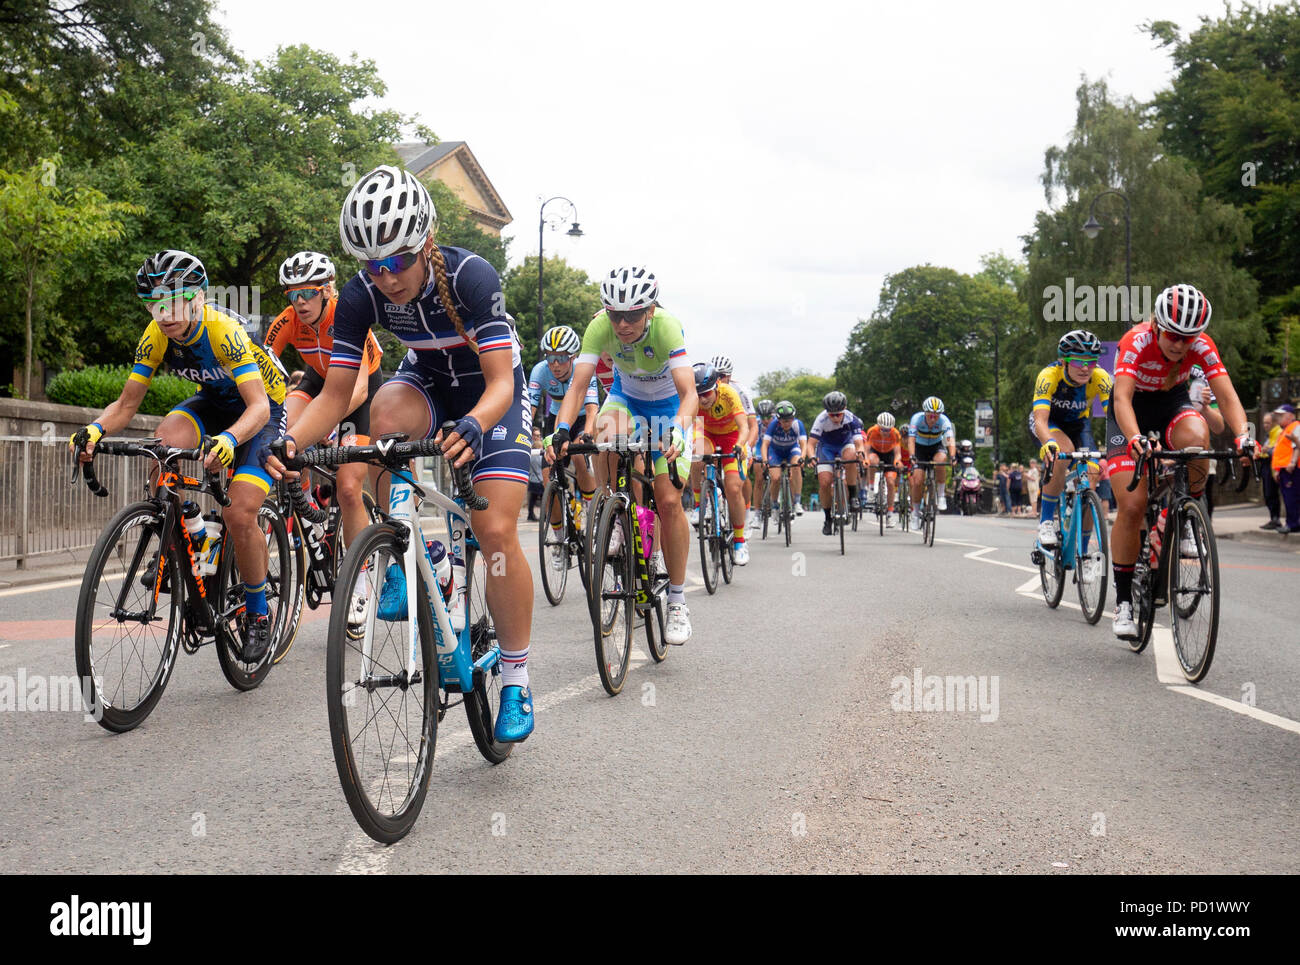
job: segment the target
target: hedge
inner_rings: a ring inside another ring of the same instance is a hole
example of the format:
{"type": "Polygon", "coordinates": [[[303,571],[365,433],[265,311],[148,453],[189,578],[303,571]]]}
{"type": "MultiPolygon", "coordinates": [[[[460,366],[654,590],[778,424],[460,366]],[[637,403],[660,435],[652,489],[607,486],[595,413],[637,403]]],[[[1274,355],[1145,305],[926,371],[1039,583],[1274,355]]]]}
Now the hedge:
{"type": "MultiPolygon", "coordinates": [[[[117,399],[131,370],[129,366],[92,366],[84,369],[61,371],[47,384],[46,395],[53,402],[102,409],[117,399]]],[[[187,380],[169,374],[161,374],[154,377],[139,410],[141,414],[163,416],[179,403],[194,394],[196,386],[187,380]]]]}

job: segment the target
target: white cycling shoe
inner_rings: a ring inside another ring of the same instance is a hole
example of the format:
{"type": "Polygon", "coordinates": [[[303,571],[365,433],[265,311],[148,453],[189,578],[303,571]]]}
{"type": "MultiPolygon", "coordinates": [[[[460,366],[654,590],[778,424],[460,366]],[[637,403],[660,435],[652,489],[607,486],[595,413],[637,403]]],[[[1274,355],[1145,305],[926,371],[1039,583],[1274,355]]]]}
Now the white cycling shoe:
{"type": "Polygon", "coordinates": [[[1051,520],[1040,522],[1038,529],[1038,540],[1043,548],[1054,548],[1057,543],[1057,537],[1055,525],[1051,520]]]}
{"type": "Polygon", "coordinates": [[[794,509],[796,516],[801,516],[805,513],[801,503],[796,503],[794,509]]]}
{"type": "Polygon", "coordinates": [[[667,616],[665,632],[665,640],[668,644],[679,646],[685,644],[690,638],[692,634],[688,606],[684,603],[673,603],[669,602],[667,608],[667,616]]]}
{"type": "Polygon", "coordinates": [[[734,561],[736,566],[745,566],[749,561],[748,541],[737,544],[733,546],[734,554],[734,561]]]}
{"type": "Polygon", "coordinates": [[[939,512],[947,512],[948,506],[945,493],[941,491],[937,495],[937,507],[939,512]]]}
{"type": "Polygon", "coordinates": [[[1117,638],[1128,640],[1134,640],[1138,639],[1138,634],[1131,603],[1119,603],[1116,607],[1113,624],[1113,632],[1117,638]]]}
{"type": "Polygon", "coordinates": [[[699,525],[699,519],[700,515],[698,507],[688,510],[687,517],[691,526],[696,527],[699,525]]]}
{"type": "Polygon", "coordinates": [[[1102,559],[1092,556],[1087,556],[1082,561],[1080,571],[1080,577],[1083,583],[1089,585],[1095,584],[1099,577],[1102,576],[1102,559]]]}

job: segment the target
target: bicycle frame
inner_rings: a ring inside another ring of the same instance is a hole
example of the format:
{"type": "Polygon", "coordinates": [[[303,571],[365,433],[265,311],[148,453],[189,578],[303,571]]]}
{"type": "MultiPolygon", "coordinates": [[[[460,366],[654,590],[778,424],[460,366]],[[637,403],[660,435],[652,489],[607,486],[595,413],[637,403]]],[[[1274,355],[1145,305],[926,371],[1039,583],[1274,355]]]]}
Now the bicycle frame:
{"type": "MultiPolygon", "coordinates": [[[[1084,532],[1082,507],[1084,503],[1083,494],[1092,488],[1089,473],[1089,463],[1105,457],[1103,452],[1091,451],[1076,451],[1071,453],[1062,453],[1060,457],[1073,462],[1067,473],[1061,496],[1069,500],[1068,524],[1062,535],[1061,548],[1070,552],[1061,553],[1061,565],[1064,570],[1073,570],[1082,554],[1082,543],[1084,532]]],[[[1059,509],[1063,516],[1067,515],[1063,503],[1059,509]]]]}

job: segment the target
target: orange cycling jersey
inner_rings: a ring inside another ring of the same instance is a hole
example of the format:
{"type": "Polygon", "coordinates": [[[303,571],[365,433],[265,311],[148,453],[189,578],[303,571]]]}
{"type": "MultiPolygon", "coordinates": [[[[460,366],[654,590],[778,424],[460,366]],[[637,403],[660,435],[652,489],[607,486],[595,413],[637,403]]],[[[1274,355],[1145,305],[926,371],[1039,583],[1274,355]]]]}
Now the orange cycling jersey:
{"type": "Polygon", "coordinates": [[[738,393],[730,385],[719,382],[717,386],[717,393],[713,403],[706,408],[701,407],[700,414],[703,421],[704,430],[707,435],[717,437],[724,437],[739,431],[740,421],[746,418],[743,404],[738,393]]]}
{"type": "MultiPolygon", "coordinates": [[[[327,375],[332,352],[335,307],[337,302],[336,298],[330,298],[315,328],[300,320],[294,307],[289,306],[274,320],[267,332],[265,346],[278,357],[282,354],[286,346],[291,344],[308,364],[324,379],[327,375]]],[[[368,332],[366,340],[363,364],[369,374],[379,369],[382,352],[373,332],[368,332]]]]}
{"type": "Polygon", "coordinates": [[[873,425],[867,430],[866,439],[871,448],[880,453],[888,452],[901,445],[901,436],[897,428],[890,428],[887,433],[883,433],[878,425],[873,425]]]}

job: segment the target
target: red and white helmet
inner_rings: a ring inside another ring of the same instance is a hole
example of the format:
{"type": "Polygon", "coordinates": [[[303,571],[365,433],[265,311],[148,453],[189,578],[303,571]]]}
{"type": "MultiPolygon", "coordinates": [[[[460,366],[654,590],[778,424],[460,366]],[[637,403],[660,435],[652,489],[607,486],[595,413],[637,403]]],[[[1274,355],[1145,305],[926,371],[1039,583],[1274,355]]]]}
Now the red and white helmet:
{"type": "Polygon", "coordinates": [[[1157,326],[1162,329],[1184,335],[1196,335],[1206,330],[1210,321],[1212,310],[1208,298],[1199,290],[1189,284],[1177,284],[1167,288],[1158,295],[1155,302],[1154,313],[1157,326]]]}

